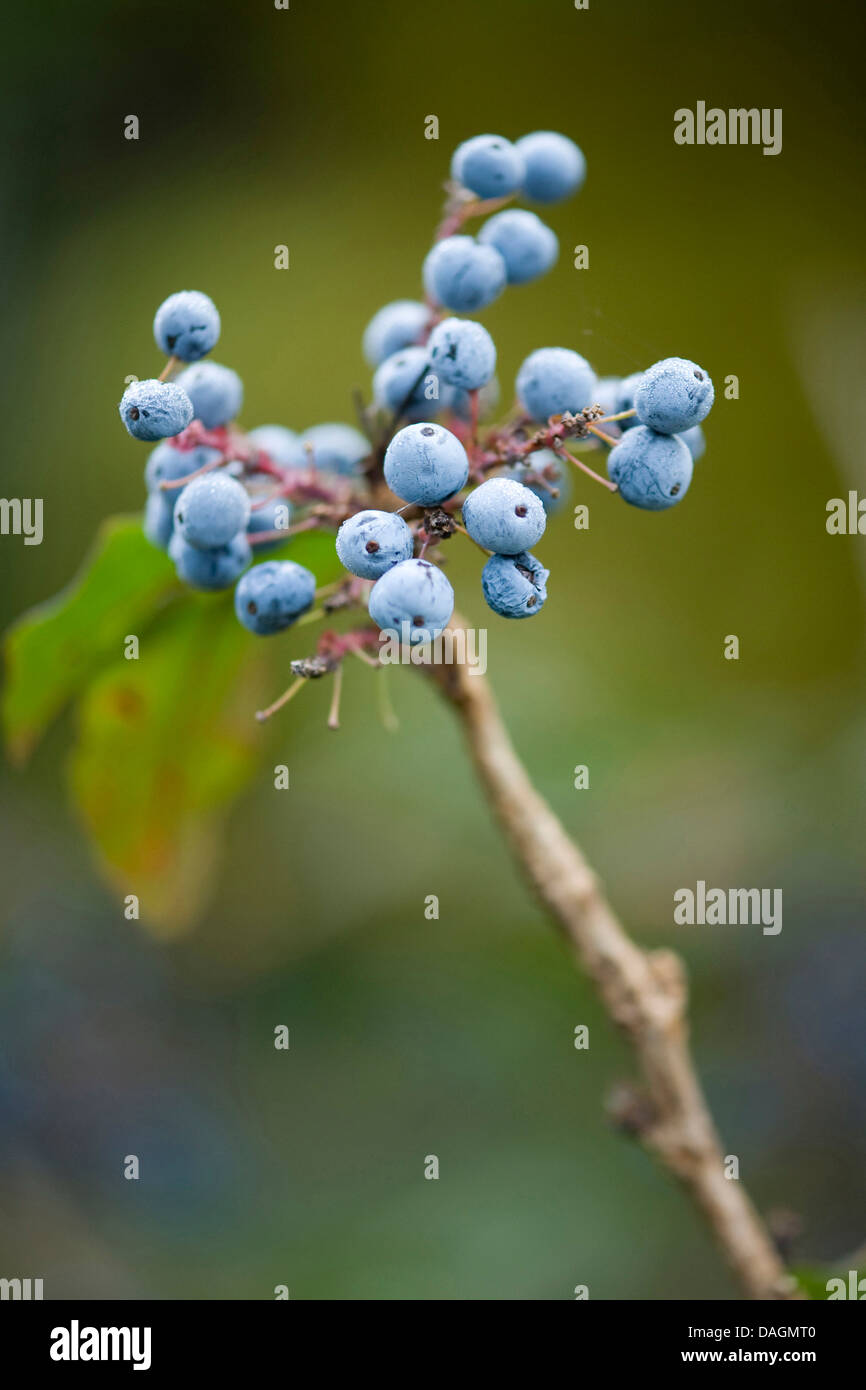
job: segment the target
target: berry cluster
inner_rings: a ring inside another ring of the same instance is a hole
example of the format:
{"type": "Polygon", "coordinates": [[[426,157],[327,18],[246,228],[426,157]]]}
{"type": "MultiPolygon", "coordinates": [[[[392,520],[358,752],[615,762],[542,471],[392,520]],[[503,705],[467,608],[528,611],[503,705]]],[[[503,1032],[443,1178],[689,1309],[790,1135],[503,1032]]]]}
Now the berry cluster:
{"type": "Polygon", "coordinates": [[[466,141],[454,152],[444,214],[422,272],[426,298],[390,302],[376,313],[363,333],[362,350],[373,371],[371,406],[360,409],[360,430],[346,424],[318,424],[299,434],[275,424],[243,432],[236,423],[243,401],[243,384],[233,370],[204,359],[219,341],[220,317],[210,298],[194,290],[171,295],[156,311],[153,336],[169,360],[159,378],[130,383],[118,407],[126,428],[134,438],[159,442],[146,463],[146,535],[170,554],[180,578],[194,589],[217,590],[235,585],[235,613],[243,625],[256,635],[274,635],[300,619],[365,606],[373,622],[346,633],[326,632],[313,658],[292,664],[298,679],[278,706],[306,679],[338,671],[348,651],[374,665],[381,631],[415,647],[436,637],[451,620],[455,594],[443,570],[447,541],[461,532],[487,554],[480,581],[484,598],[495,614],[514,619],[535,616],[546,603],[548,573],[533,552],[576,467],[636,507],[661,511],[683,500],[704,444],[700,425],[713,404],[713,381],[696,363],[674,356],[624,378],[599,378],[584,357],[567,347],[542,347],[530,353],[517,371],[515,405],[500,425],[480,425],[498,405],[495,345],[486,327],[456,314],[483,309],[508,285],[523,285],[550,270],[558,257],[558,238],[531,210],[504,206],[517,196],[548,204],[580,190],[585,176],[585,158],[572,140],[552,132],[536,132],[515,142],[487,134],[466,141]],[[348,577],[318,592],[312,572],[290,561],[273,559],[251,566],[255,551],[266,552],[297,531],[329,529],[348,577]],[[607,480],[573,450],[607,448],[607,480]],[[462,229],[477,216],[485,219],[474,238],[462,229]],[[317,595],[325,599],[318,613],[310,613],[317,595]]]}

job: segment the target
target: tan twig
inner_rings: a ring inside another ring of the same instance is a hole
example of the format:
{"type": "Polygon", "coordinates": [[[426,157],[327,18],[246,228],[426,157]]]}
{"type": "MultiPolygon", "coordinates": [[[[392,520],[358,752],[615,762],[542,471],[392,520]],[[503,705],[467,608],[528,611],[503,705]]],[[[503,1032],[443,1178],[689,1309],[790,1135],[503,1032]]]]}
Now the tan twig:
{"type": "MultiPolygon", "coordinates": [[[[625,1106],[620,1099],[618,1120],[634,1132],[691,1194],[748,1297],[759,1299],[786,1299],[802,1297],[740,1180],[726,1178],[723,1152],[689,1052],[685,970],[678,956],[667,950],[643,951],[621,926],[578,847],[532,784],[511,743],[486,679],[460,665],[430,665],[422,667],[436,682],[459,717],[477,773],[502,828],[538,896],[563,931],[580,964],[593,981],[611,1018],[620,1026],[634,1047],[646,1088],[646,1095],[631,1094],[625,1106]]],[[[461,626],[457,614],[451,626],[461,626]]]]}

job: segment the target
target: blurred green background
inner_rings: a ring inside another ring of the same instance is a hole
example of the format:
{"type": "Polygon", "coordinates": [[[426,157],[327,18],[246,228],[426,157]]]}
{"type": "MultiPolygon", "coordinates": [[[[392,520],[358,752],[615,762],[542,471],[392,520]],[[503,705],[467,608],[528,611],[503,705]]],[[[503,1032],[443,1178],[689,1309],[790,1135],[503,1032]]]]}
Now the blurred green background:
{"type": "MultiPolygon", "coordinates": [[[[590,171],[583,194],[549,213],[564,250],[557,270],[538,285],[509,292],[483,316],[497,343],[506,398],[521,357],[549,342],[578,348],[603,373],[627,373],[673,353],[699,359],[717,380],[739,376],[740,400],[717,399],[689,499],[668,515],[641,514],[579,480],[572,500],[590,503],[591,529],[578,533],[562,515],[542,542],[552,584],[544,616],[530,624],[489,623],[489,672],[526,765],[606,881],[613,902],[640,941],[680,948],[693,978],[693,1045],[724,1139],[760,1207],[800,1213],[799,1260],[832,1260],[860,1244],[866,1224],[863,873],[865,538],[826,535],[825,503],[864,484],[862,358],[862,119],[852,6],[817,10],[804,3],[593,3],[582,13],[565,0],[419,4],[174,5],[88,1],[9,12],[3,96],[3,495],[45,498],[45,543],[0,539],[3,624],[69,581],[104,516],[141,507],[146,448],[125,437],[115,412],[125,375],[158,369],[150,319],[165,294],[192,285],[212,294],[224,319],[217,355],[246,380],[245,424],[351,419],[351,389],[369,386],[359,335],[380,303],[416,293],[453,146],[472,133],[562,129],[584,146],[590,171]],[[674,927],[672,893],[697,881],[784,889],[784,930],[674,927]],[[696,104],[784,108],[784,151],[675,146],[672,112],[696,104]],[[572,270],[570,246],[589,245],[590,270],[572,270]],[[590,790],[572,790],[575,764],[590,765],[590,790]],[[275,244],[289,244],[291,270],[273,270],[275,244]],[[740,636],[739,662],[721,656],[728,633],[740,636]],[[128,113],[142,122],[137,144],[122,138],[128,113]],[[427,114],[440,118],[440,141],[423,139],[427,114]]],[[[579,1282],[596,1298],[730,1298],[738,1295],[685,1197],[603,1118],[604,1096],[633,1063],[522,883],[489,820],[449,712],[413,672],[390,673],[401,729],[388,735],[378,721],[372,673],[347,671],[342,733],[326,731],[327,690],[313,687],[265,732],[257,777],[229,816],[205,908],[192,929],[167,939],[124,915],[98,874],[64,779],[76,719],[66,715],[26,770],[3,773],[0,1274],[44,1277],[46,1297],[268,1298],[281,1283],[298,1299],[568,1299],[579,1282]],[[273,763],[290,764],[291,791],[273,791],[273,763]],[[123,1180],[124,1155],[140,1157],[141,1181],[123,1180]],[[291,1028],[290,1052],[273,1050],[275,1025],[291,1028]],[[424,1155],[439,1155],[440,1181],[423,1180],[424,1155]],[[578,1023],[590,1025],[590,1052],[571,1046],[578,1023]],[[440,920],[425,921],[424,898],[440,895],[440,920]]],[[[462,610],[485,625],[475,552],[456,546],[450,570],[462,610]]],[[[275,643],[263,689],[278,693],[290,660],[311,648],[303,629],[275,643]]],[[[118,765],[119,804],[136,805],[137,779],[118,765]]],[[[193,679],[176,693],[185,709],[202,698],[193,679]]]]}

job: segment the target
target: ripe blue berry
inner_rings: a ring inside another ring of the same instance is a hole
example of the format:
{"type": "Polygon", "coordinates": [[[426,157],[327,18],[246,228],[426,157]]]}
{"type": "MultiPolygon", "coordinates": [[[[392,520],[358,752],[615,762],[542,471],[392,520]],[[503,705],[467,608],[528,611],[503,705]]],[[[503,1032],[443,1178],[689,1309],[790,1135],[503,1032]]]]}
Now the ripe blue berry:
{"type": "Polygon", "coordinates": [[[298,468],[307,466],[308,459],[300,439],[294,431],[279,425],[262,425],[249,432],[248,438],[255,448],[266,453],[274,463],[283,468],[298,468]]]}
{"type": "Polygon", "coordinates": [[[370,593],[368,605],[370,616],[384,632],[399,638],[402,642],[413,645],[435,639],[447,625],[453,611],[454,595],[451,584],[439,568],[422,559],[407,559],[389,569],[377,580],[370,593]]]}
{"type": "Polygon", "coordinates": [[[408,425],[399,431],[390,442],[384,458],[384,475],[389,489],[406,502],[424,506],[438,505],[463,487],[467,481],[469,466],[467,454],[459,439],[446,428],[427,422],[408,425]]]}
{"type": "Polygon", "coordinates": [[[482,572],[482,588],[485,599],[492,610],[503,617],[517,619],[534,616],[542,609],[547,597],[546,582],[550,574],[533,555],[524,552],[516,555],[494,554],[486,563],[482,572]]]}
{"type": "Polygon", "coordinates": [[[571,494],[572,485],[570,472],[552,450],[540,449],[527,456],[526,461],[503,471],[501,477],[511,478],[525,486],[539,498],[547,515],[552,515],[561,510],[571,494]],[[543,485],[541,478],[550,484],[549,488],[543,485]]]}
{"type": "Polygon", "coordinates": [[[639,425],[627,433],[611,451],[607,459],[608,472],[625,501],[637,507],[652,510],[667,509],[682,500],[688,489],[692,477],[693,463],[688,447],[679,436],[657,433],[645,426],[639,425]]]}
{"type": "Polygon", "coordinates": [[[373,377],[373,395],[375,404],[410,420],[422,420],[431,412],[431,406],[425,398],[429,364],[427,347],[414,346],[403,349],[395,353],[379,365],[373,377]]]}
{"type": "Polygon", "coordinates": [[[242,625],[255,635],[272,635],[287,628],[313,604],[316,585],[316,578],[307,568],[290,561],[268,561],[251,568],[238,582],[235,594],[235,612],[242,625]]]}
{"type": "Polygon", "coordinates": [[[178,435],[191,423],[194,415],[192,402],[184,389],[174,383],[148,379],[130,384],[124,393],[119,406],[119,413],[127,430],[134,438],[152,442],[178,435]]]}
{"type": "Polygon", "coordinates": [[[355,514],[342,524],[336,537],[336,551],[341,562],[350,573],[366,579],[377,579],[391,567],[410,558],[413,550],[413,533],[399,514],[376,510],[365,510],[355,514]]]}
{"type": "Polygon", "coordinates": [[[554,232],[532,212],[524,209],[506,209],[496,214],[485,222],[478,234],[480,244],[491,245],[499,251],[505,261],[508,283],[516,285],[534,280],[549,271],[557,260],[559,248],[558,240],[554,232]]]}
{"type": "Polygon", "coordinates": [[[496,365],[496,348],[490,335],[482,325],[473,321],[450,317],[443,320],[432,330],[427,347],[431,365],[442,381],[467,391],[478,389],[490,381],[496,365]]]}
{"type": "Polygon", "coordinates": [[[358,473],[360,463],[369,456],[371,449],[369,441],[356,429],[343,423],[326,423],[311,427],[302,433],[301,442],[312,455],[312,461],[317,470],[345,475],[358,473]]]}
{"type": "Polygon", "coordinates": [[[431,316],[429,307],[422,302],[404,299],[387,304],[377,311],[365,329],[362,344],[364,356],[371,366],[376,367],[387,358],[407,347],[417,344],[428,324],[431,316]]]}
{"type": "Polygon", "coordinates": [[[525,136],[516,142],[516,149],[524,161],[525,171],[522,183],[523,192],[533,201],[551,203],[565,198],[582,188],[586,173],[586,160],[580,148],[568,138],[555,132],[539,131],[525,136]]]}
{"type": "Polygon", "coordinates": [[[169,555],[175,564],[178,577],[192,588],[207,591],[221,590],[230,587],[252,560],[252,550],[244,534],[238,534],[226,545],[206,550],[198,549],[188,544],[176,529],[169,544],[169,555]]]}
{"type": "Polygon", "coordinates": [[[425,286],[435,301],[457,312],[472,312],[487,306],[495,300],[505,287],[507,276],[505,261],[495,247],[482,245],[470,236],[461,235],[446,238],[435,244],[425,259],[423,273],[425,286]]]}
{"type": "Polygon", "coordinates": [[[194,407],[195,417],[208,429],[216,429],[229,423],[239,414],[243,400],[243,386],[238,374],[231,369],[213,362],[201,362],[186,368],[177,379],[178,384],[187,392],[194,407]]]}
{"type": "Polygon", "coordinates": [[[462,509],[463,521],[470,536],[481,546],[498,553],[514,555],[528,549],[539,540],[546,527],[546,516],[544,508],[538,497],[521,483],[508,478],[498,477],[487,480],[468,495],[462,509]]]}
{"type": "Polygon", "coordinates": [[[524,164],[514,145],[501,136],[484,134],[474,137],[459,145],[452,156],[451,175],[454,180],[484,199],[506,196],[516,191],[524,177],[524,164]]]}
{"type": "MultiPolygon", "coordinates": [[[[145,470],[145,483],[149,492],[157,490],[163,482],[173,482],[197,471],[202,467],[220,457],[219,451],[206,446],[201,446],[188,450],[180,450],[168,439],[158,445],[149,456],[145,470]]],[[[172,488],[164,493],[173,506],[180,491],[172,488]]]]}
{"type": "Polygon", "coordinates": [[[635,392],[634,402],[639,422],[660,433],[673,434],[686,430],[700,423],[710,411],[714,398],[714,387],[709,375],[695,363],[685,359],[674,357],[660,361],[648,368],[635,392]]]}
{"type": "Polygon", "coordinates": [[[705,451],[706,445],[705,437],[700,425],[696,425],[687,430],[683,431],[679,436],[688,447],[694,463],[701,458],[705,451]]]}
{"type": "Polygon", "coordinates": [[[242,484],[224,472],[212,472],[193,480],[180,493],[175,503],[174,522],[176,530],[186,543],[197,549],[210,549],[228,545],[235,536],[246,528],[250,517],[250,499],[242,484]]]}
{"type": "Polygon", "coordinates": [[[171,492],[158,490],[149,493],[146,501],[144,525],[144,532],[148,540],[158,548],[166,550],[172,537],[173,529],[174,496],[171,492]]]}
{"type": "Polygon", "coordinates": [[[577,413],[592,402],[596,379],[593,369],[581,355],[569,349],[555,347],[538,349],[525,359],[518,372],[516,383],[517,395],[529,415],[540,421],[567,411],[577,413]]]}
{"type": "Polygon", "coordinates": [[[197,361],[212,350],[220,336],[220,316],[212,300],[206,294],[196,291],[181,291],[170,296],[160,305],[154,318],[153,329],[157,346],[168,356],[173,356],[185,362],[197,361]]]}

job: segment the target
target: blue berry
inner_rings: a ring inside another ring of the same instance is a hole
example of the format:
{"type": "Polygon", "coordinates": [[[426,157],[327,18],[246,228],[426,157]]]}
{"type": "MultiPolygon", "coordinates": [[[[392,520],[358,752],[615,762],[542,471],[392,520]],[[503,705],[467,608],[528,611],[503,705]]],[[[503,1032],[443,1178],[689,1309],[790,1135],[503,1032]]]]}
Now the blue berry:
{"type": "MultiPolygon", "coordinates": [[[[618,413],[634,409],[635,403],[635,393],[645,374],[640,370],[620,380],[615,396],[615,410],[611,413],[618,413]]],[[[632,416],[626,419],[616,422],[622,431],[630,430],[640,423],[636,416],[632,416]]]]}
{"type": "Polygon", "coordinates": [[[172,537],[173,529],[174,496],[171,492],[158,490],[148,494],[145,510],[144,532],[148,540],[158,548],[166,550],[172,537]]]}
{"type": "Polygon", "coordinates": [[[389,489],[406,502],[424,506],[438,505],[461,489],[467,481],[469,466],[467,454],[459,439],[446,428],[429,423],[416,423],[402,428],[389,443],[384,460],[384,475],[389,489]]]}
{"type": "Polygon", "coordinates": [[[178,577],[192,588],[207,591],[221,590],[230,587],[252,560],[252,550],[244,534],[238,534],[226,545],[206,550],[198,549],[188,544],[176,529],[169,544],[169,554],[175,564],[178,577]]]}
{"type": "Polygon", "coordinates": [[[478,233],[478,239],[481,244],[494,246],[505,260],[508,283],[516,285],[529,282],[545,274],[556,262],[559,250],[558,240],[554,232],[532,212],[524,209],[505,209],[487,220],[478,233]]]}
{"type": "Polygon", "coordinates": [[[473,321],[453,318],[443,319],[432,331],[427,346],[431,365],[443,383],[468,391],[481,388],[492,378],[496,362],[496,348],[490,335],[482,325],[473,321]]]}
{"type": "Polygon", "coordinates": [[[516,142],[516,148],[524,162],[525,171],[521,190],[533,201],[549,203],[564,199],[580,189],[584,183],[586,172],[586,160],[580,148],[568,138],[555,132],[539,131],[525,136],[516,142]]]}
{"type": "Polygon", "coordinates": [[[436,302],[458,312],[472,312],[487,306],[495,300],[505,287],[507,276],[505,261],[495,247],[482,245],[470,236],[461,235],[446,238],[435,244],[425,259],[423,273],[425,286],[436,302]]]}
{"type": "Polygon", "coordinates": [[[196,291],[181,291],[170,296],[160,305],[154,318],[153,329],[157,346],[168,356],[173,356],[185,362],[197,361],[212,350],[220,336],[220,316],[212,300],[206,294],[196,291]]]}
{"type": "Polygon", "coordinates": [[[364,356],[371,366],[376,367],[387,358],[407,347],[417,344],[428,324],[431,316],[429,307],[422,302],[410,300],[398,300],[383,306],[371,319],[364,332],[362,344],[364,356]]]}
{"type": "Polygon", "coordinates": [[[384,632],[399,638],[402,642],[413,645],[435,639],[447,625],[453,611],[454,595],[451,584],[439,568],[422,559],[407,559],[389,569],[377,580],[370,593],[368,604],[370,616],[384,632]]]}
{"type": "Polygon", "coordinates": [[[498,553],[514,555],[528,549],[539,540],[546,527],[546,516],[544,508],[538,497],[521,483],[504,477],[488,479],[468,495],[462,507],[463,522],[470,536],[481,546],[498,553]]]}
{"type": "Polygon", "coordinates": [[[177,531],[186,543],[197,549],[210,549],[228,545],[235,536],[246,528],[250,517],[250,499],[242,484],[224,472],[212,472],[193,480],[180,493],[175,503],[174,522],[177,531]]]}
{"type": "MultiPolygon", "coordinates": [[[[292,509],[287,497],[271,497],[263,506],[255,506],[255,496],[251,500],[251,511],[246,530],[248,537],[271,531],[286,532],[291,524],[292,509]]],[[[284,543],[285,537],[255,544],[256,554],[263,554],[284,543]]],[[[267,479],[268,484],[273,488],[273,479],[267,479]]]]}
{"type": "Polygon", "coordinates": [[[379,407],[395,412],[410,420],[422,420],[431,412],[431,407],[425,395],[427,385],[429,361],[427,348],[414,345],[396,352],[379,365],[373,377],[373,398],[379,407]]]}
{"type": "Polygon", "coordinates": [[[524,177],[524,164],[514,145],[501,136],[484,134],[474,137],[459,145],[452,156],[451,175],[453,179],[483,199],[506,196],[516,191],[524,177]]]}
{"type": "Polygon", "coordinates": [[[356,429],[343,423],[326,423],[311,427],[302,433],[301,441],[305,448],[312,451],[312,461],[318,471],[349,475],[358,473],[360,463],[369,456],[371,449],[370,442],[356,429]]]}
{"type": "Polygon", "coordinates": [[[540,611],[547,598],[546,582],[550,574],[533,555],[524,552],[516,555],[493,554],[486,563],[482,572],[482,588],[486,601],[493,611],[506,618],[517,619],[531,617],[540,611]]]}
{"type": "MultiPolygon", "coordinates": [[[[174,482],[198,470],[207,464],[220,457],[220,451],[206,446],[198,446],[189,450],[178,449],[171,441],[167,440],[160,443],[149,456],[145,470],[145,483],[149,492],[157,490],[163,482],[174,482]]],[[[165,490],[164,495],[171,500],[172,507],[177,498],[179,489],[165,490]]]]}
{"type": "Polygon", "coordinates": [[[555,347],[538,349],[525,359],[518,372],[516,383],[517,394],[527,413],[541,422],[551,416],[568,412],[577,413],[592,402],[596,379],[593,369],[581,355],[569,349],[555,347]]]}
{"type": "Polygon", "coordinates": [[[262,425],[249,432],[248,438],[255,448],[267,454],[274,463],[283,468],[298,468],[307,466],[308,459],[300,439],[294,431],[279,425],[262,425]]]}
{"type": "Polygon", "coordinates": [[[692,477],[693,463],[688,447],[679,436],[657,433],[645,426],[639,425],[627,433],[610,452],[607,462],[609,477],[617,484],[620,494],[626,502],[643,509],[656,510],[666,509],[681,501],[688,489],[692,477]]]}
{"type": "Polygon", "coordinates": [[[645,372],[635,394],[634,401],[640,423],[660,433],[673,434],[686,430],[700,423],[710,411],[714,398],[714,387],[709,375],[695,363],[686,359],[674,357],[657,362],[645,372]]]}
{"type": "Polygon", "coordinates": [[[548,516],[561,510],[571,493],[572,483],[570,471],[551,449],[539,449],[528,455],[525,462],[504,470],[500,477],[511,478],[525,486],[539,498],[548,516]],[[545,487],[541,481],[541,477],[551,486],[545,487]],[[556,496],[551,489],[556,490],[556,496]]]}
{"type": "Polygon", "coordinates": [[[688,447],[694,463],[701,458],[705,451],[706,443],[703,431],[700,425],[696,425],[682,432],[679,436],[688,447]]]}
{"type": "Polygon", "coordinates": [[[365,510],[355,514],[342,524],[336,537],[336,550],[341,563],[354,575],[367,579],[377,579],[394,565],[411,558],[413,549],[412,532],[402,517],[395,513],[375,510],[365,510]]]}
{"type": "Polygon", "coordinates": [[[119,413],[128,432],[136,439],[153,442],[180,434],[192,421],[194,414],[192,402],[184,389],[174,383],[148,379],[130,384],[124,393],[119,406],[119,413]]]}
{"type": "Polygon", "coordinates": [[[238,582],[235,594],[235,612],[242,625],[255,635],[272,635],[287,628],[313,604],[317,579],[307,568],[290,561],[268,561],[251,568],[238,582]]]}
{"type": "Polygon", "coordinates": [[[238,374],[231,369],[213,362],[201,362],[186,368],[177,379],[177,383],[186,391],[194,407],[195,417],[208,429],[216,429],[229,423],[239,414],[243,400],[243,386],[238,374]]]}

